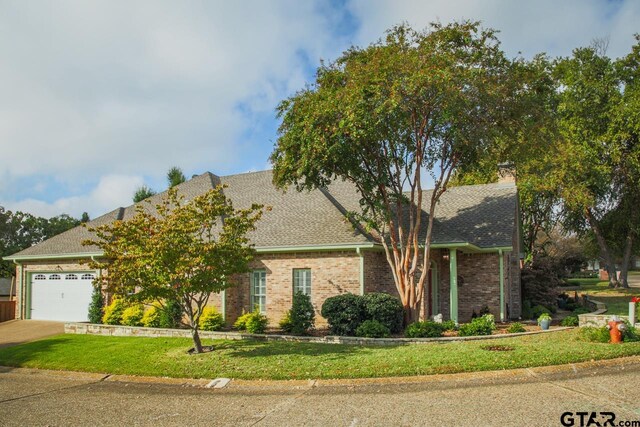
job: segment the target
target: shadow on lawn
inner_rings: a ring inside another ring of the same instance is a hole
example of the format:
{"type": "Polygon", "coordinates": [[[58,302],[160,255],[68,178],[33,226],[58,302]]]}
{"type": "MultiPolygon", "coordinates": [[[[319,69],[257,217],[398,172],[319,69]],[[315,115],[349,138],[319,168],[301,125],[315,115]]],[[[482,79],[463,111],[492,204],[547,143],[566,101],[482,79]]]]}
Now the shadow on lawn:
{"type": "MultiPolygon", "coordinates": [[[[325,359],[333,360],[337,360],[347,355],[352,355],[369,352],[373,347],[354,345],[331,344],[317,343],[283,342],[279,341],[257,341],[228,341],[221,344],[214,345],[214,350],[222,350],[228,352],[229,356],[234,357],[248,358],[255,357],[264,357],[285,355],[298,356],[321,356],[325,359]]],[[[390,350],[399,346],[376,346],[375,350],[390,350]]]]}
{"type": "Polygon", "coordinates": [[[40,359],[40,355],[50,352],[55,348],[61,346],[65,346],[71,339],[69,336],[62,335],[26,343],[15,343],[16,345],[9,343],[0,348],[0,366],[13,367],[21,367],[30,361],[40,359]]]}

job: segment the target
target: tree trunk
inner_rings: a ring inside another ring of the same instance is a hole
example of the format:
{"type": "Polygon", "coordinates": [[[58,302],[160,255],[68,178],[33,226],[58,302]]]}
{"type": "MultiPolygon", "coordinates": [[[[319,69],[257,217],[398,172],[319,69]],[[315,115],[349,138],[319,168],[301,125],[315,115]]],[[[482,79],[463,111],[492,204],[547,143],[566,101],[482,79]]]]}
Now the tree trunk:
{"type": "Polygon", "coordinates": [[[628,269],[630,264],[632,252],[633,243],[634,243],[633,235],[630,231],[627,235],[621,270],[620,281],[622,287],[627,288],[629,287],[628,282],[628,269]]]}
{"type": "Polygon", "coordinates": [[[194,352],[197,353],[202,353],[203,349],[199,334],[198,328],[192,326],[192,337],[194,344],[194,352]]]}
{"type": "Polygon", "coordinates": [[[606,241],[601,231],[597,220],[593,216],[590,209],[588,207],[585,211],[585,216],[596,237],[596,239],[602,255],[607,265],[607,270],[609,277],[609,287],[618,288],[620,284],[617,279],[615,263],[606,241]]]}

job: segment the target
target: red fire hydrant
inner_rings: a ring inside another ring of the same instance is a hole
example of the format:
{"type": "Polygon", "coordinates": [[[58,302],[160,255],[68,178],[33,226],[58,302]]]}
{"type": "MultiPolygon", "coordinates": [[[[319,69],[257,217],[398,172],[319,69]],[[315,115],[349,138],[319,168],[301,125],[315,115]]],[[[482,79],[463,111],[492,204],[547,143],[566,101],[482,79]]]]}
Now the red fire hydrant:
{"type": "Polygon", "coordinates": [[[610,335],[610,343],[622,343],[623,339],[623,332],[625,331],[626,327],[625,323],[618,318],[617,316],[613,316],[611,320],[607,323],[607,329],[609,329],[610,335]]]}

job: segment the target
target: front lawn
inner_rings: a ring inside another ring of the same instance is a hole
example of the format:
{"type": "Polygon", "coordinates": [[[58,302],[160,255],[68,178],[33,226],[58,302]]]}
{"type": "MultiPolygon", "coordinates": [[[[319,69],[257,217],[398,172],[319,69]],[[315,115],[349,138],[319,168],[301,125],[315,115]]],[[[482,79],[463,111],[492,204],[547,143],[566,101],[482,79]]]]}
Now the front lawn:
{"type": "Polygon", "coordinates": [[[111,337],[86,335],[62,335],[18,346],[0,349],[0,365],[7,366],[122,374],[196,378],[277,379],[346,378],[420,375],[506,369],[561,364],[634,355],[640,355],[640,342],[615,345],[584,342],[577,339],[577,330],[495,340],[405,345],[390,347],[373,347],[304,343],[241,341],[209,341],[217,348],[214,352],[193,356],[185,354],[191,343],[190,339],[172,338],[111,337]],[[513,351],[491,351],[486,348],[502,349],[506,348],[513,351]]]}

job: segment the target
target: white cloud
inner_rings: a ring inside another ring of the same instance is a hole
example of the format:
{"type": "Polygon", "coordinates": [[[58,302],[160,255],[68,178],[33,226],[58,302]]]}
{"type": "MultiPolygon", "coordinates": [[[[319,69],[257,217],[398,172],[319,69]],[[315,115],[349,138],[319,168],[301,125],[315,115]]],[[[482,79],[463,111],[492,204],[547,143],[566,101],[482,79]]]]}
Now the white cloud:
{"type": "Polygon", "coordinates": [[[614,57],[628,53],[634,41],[632,34],[639,31],[640,13],[640,3],[636,1],[612,2],[597,0],[543,0],[535,1],[489,0],[482,1],[468,0],[431,0],[427,2],[419,0],[354,0],[349,3],[350,10],[362,21],[356,41],[362,45],[366,45],[382,36],[385,30],[396,24],[406,21],[416,28],[423,28],[431,22],[439,21],[445,23],[466,19],[483,21],[483,25],[500,31],[498,36],[506,52],[513,57],[519,52],[528,57],[540,52],[546,52],[552,56],[568,56],[574,48],[589,45],[594,38],[610,38],[609,54],[614,57]]]}
{"type": "Polygon", "coordinates": [[[88,212],[92,219],[118,207],[125,207],[132,204],[132,197],[136,189],[144,183],[141,176],[108,175],[101,178],[97,186],[86,195],[61,198],[50,203],[31,198],[18,201],[6,203],[6,208],[15,211],[29,212],[35,215],[48,218],[63,213],[67,213],[74,217],[79,218],[84,211],[88,212]]]}

